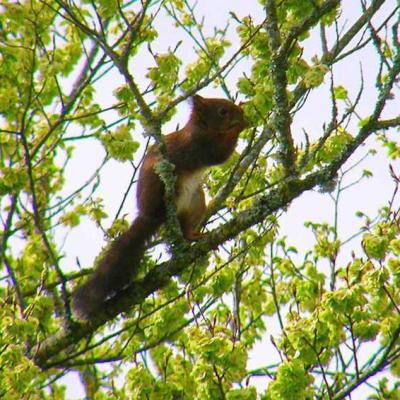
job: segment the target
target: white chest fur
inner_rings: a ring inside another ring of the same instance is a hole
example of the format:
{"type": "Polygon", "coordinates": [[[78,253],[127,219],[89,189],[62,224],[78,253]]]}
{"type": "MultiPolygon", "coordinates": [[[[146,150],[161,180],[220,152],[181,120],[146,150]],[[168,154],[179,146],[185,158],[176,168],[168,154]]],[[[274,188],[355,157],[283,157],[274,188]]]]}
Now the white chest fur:
{"type": "Polygon", "coordinates": [[[176,205],[178,214],[190,209],[193,203],[193,199],[196,193],[201,186],[204,178],[204,171],[200,170],[190,174],[185,175],[179,178],[177,184],[177,203],[176,205]]]}

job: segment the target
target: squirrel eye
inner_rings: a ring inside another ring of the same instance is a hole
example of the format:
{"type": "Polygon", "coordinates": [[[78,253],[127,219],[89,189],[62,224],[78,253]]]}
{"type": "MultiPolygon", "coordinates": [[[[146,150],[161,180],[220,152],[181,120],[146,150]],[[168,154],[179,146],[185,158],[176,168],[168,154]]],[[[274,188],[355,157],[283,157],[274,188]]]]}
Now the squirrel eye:
{"type": "Polygon", "coordinates": [[[223,107],[221,107],[220,109],[219,107],[218,114],[222,117],[226,116],[228,112],[227,108],[223,107]]]}

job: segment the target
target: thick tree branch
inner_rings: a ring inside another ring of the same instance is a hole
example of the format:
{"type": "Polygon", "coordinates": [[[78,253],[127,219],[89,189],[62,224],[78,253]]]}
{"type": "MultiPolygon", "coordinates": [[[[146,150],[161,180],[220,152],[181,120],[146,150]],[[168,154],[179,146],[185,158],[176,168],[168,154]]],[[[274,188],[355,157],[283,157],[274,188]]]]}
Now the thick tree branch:
{"type": "Polygon", "coordinates": [[[400,124],[400,115],[391,119],[377,121],[376,125],[377,129],[384,129],[382,130],[388,129],[394,127],[398,127],[400,124]]]}
{"type": "Polygon", "coordinates": [[[295,167],[295,153],[293,140],[291,132],[291,116],[289,110],[289,104],[287,92],[287,73],[288,60],[286,52],[280,52],[281,40],[281,34],[278,27],[278,21],[275,0],[267,0],[265,7],[267,18],[265,24],[268,39],[268,43],[271,53],[270,68],[271,80],[273,88],[273,105],[272,109],[274,110],[271,122],[277,133],[280,144],[280,157],[287,174],[293,174],[295,167]]]}

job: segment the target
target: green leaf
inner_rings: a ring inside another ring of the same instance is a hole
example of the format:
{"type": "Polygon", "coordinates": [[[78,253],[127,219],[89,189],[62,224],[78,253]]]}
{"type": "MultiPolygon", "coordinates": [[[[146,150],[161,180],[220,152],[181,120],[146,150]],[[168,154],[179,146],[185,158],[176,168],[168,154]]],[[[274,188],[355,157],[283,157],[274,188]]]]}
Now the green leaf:
{"type": "Polygon", "coordinates": [[[308,70],[304,76],[304,83],[307,88],[314,88],[319,86],[324,82],[324,78],[326,74],[329,70],[327,66],[322,64],[318,64],[313,66],[308,70]]]}
{"type": "Polygon", "coordinates": [[[311,396],[313,392],[311,385],[313,381],[312,376],[307,373],[303,364],[299,360],[287,361],[279,366],[275,380],[268,386],[268,395],[271,400],[305,400],[312,397],[311,396]]]}
{"type": "Polygon", "coordinates": [[[139,147],[139,143],[133,140],[130,131],[130,127],[127,125],[121,125],[113,132],[107,132],[99,138],[106,149],[109,156],[119,161],[125,161],[132,160],[135,153],[139,147]]]}
{"type": "Polygon", "coordinates": [[[362,240],[363,247],[365,252],[368,257],[373,258],[379,260],[383,259],[386,255],[387,245],[388,247],[387,239],[383,237],[379,237],[378,235],[368,233],[363,236],[363,242],[362,240]]]}
{"type": "Polygon", "coordinates": [[[362,175],[364,177],[370,178],[373,177],[373,173],[370,171],[366,169],[364,169],[362,175]]]}
{"type": "Polygon", "coordinates": [[[257,398],[257,393],[255,387],[249,387],[247,388],[230,390],[226,395],[226,399],[229,400],[256,400],[257,398]]]}
{"type": "Polygon", "coordinates": [[[337,100],[344,100],[348,98],[348,93],[346,88],[340,85],[341,86],[338,86],[334,87],[334,95],[337,100]]]}

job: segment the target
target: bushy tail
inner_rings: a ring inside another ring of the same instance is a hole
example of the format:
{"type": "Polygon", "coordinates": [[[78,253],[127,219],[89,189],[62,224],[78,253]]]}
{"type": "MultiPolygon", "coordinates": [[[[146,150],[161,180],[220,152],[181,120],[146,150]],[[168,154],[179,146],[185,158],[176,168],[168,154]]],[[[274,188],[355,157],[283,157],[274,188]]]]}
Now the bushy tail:
{"type": "Polygon", "coordinates": [[[95,271],[86,282],[73,293],[73,306],[74,312],[79,318],[88,320],[98,312],[107,298],[111,297],[120,291],[131,282],[138,268],[138,265],[144,253],[146,243],[158,228],[160,223],[148,218],[139,215],[133,222],[129,229],[116,239],[99,263],[95,271]]]}

